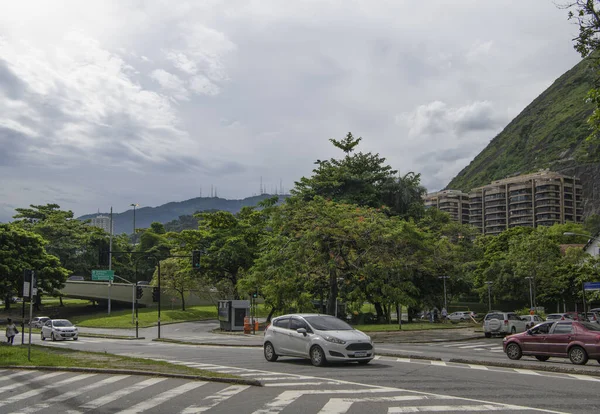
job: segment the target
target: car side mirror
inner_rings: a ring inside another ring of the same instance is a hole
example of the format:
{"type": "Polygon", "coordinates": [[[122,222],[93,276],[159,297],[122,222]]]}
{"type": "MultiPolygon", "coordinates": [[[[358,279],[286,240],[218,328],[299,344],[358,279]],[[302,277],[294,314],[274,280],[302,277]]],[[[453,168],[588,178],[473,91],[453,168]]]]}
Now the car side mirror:
{"type": "Polygon", "coordinates": [[[304,328],[299,328],[298,327],[297,332],[304,335],[305,337],[307,334],[307,330],[304,328]]]}

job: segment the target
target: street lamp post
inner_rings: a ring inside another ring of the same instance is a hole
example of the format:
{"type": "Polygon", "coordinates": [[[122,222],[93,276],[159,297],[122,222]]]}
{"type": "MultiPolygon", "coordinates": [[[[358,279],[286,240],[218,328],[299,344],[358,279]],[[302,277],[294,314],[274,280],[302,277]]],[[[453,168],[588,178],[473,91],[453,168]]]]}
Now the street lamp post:
{"type": "Polygon", "coordinates": [[[525,277],[525,279],[529,281],[529,285],[530,301],[530,308],[533,309],[534,309],[533,299],[532,286],[533,277],[525,277]]]}
{"type": "Polygon", "coordinates": [[[491,312],[491,285],[494,283],[490,281],[486,281],[485,283],[487,284],[488,290],[488,311],[491,312]]]}
{"type": "Polygon", "coordinates": [[[444,307],[446,310],[446,311],[448,310],[447,303],[447,298],[446,283],[446,279],[447,279],[451,276],[446,275],[444,276],[439,276],[438,279],[443,279],[444,297],[444,307]]]}
{"type": "Polygon", "coordinates": [[[136,230],[136,207],[138,207],[140,205],[136,203],[133,203],[129,205],[133,207],[133,235],[132,239],[134,244],[135,244],[136,230]]]}

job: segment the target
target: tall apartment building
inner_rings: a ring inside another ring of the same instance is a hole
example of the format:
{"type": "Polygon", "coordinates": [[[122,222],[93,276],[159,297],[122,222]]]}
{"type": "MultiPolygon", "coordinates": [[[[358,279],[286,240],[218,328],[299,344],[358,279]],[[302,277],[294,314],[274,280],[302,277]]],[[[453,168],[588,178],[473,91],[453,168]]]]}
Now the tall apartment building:
{"type": "MultiPolygon", "coordinates": [[[[90,224],[92,226],[98,227],[101,228],[110,234],[111,232],[111,228],[110,223],[111,225],[110,217],[102,215],[99,215],[91,219],[90,224]]],[[[113,224],[113,229],[114,227],[114,222],[113,224]]]]}
{"type": "Polygon", "coordinates": [[[450,214],[452,219],[462,224],[468,224],[470,221],[469,195],[458,190],[443,190],[435,193],[430,193],[425,196],[424,202],[426,208],[433,207],[450,214]]]}
{"type": "MultiPolygon", "coordinates": [[[[583,221],[583,211],[582,186],[579,179],[548,171],[543,171],[530,174],[517,176],[495,181],[488,185],[470,190],[468,197],[468,206],[469,218],[468,223],[476,227],[484,234],[498,234],[507,229],[518,226],[536,227],[541,226],[550,226],[556,223],[574,222],[579,223],[583,221]]],[[[426,198],[425,205],[429,203],[426,198]]],[[[464,224],[464,219],[459,221],[464,224]]]]}

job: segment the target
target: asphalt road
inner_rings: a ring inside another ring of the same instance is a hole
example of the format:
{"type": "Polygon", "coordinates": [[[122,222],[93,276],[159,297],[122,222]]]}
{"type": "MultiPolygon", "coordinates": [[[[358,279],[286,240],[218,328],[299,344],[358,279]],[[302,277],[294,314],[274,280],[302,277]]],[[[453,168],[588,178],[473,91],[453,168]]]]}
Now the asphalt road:
{"type": "MultiPolygon", "coordinates": [[[[379,344],[377,349],[391,347],[415,354],[428,355],[441,355],[442,361],[432,361],[381,356],[368,365],[334,365],[321,368],[313,367],[308,360],[281,358],[277,363],[269,363],[263,358],[261,348],[252,347],[205,346],[172,344],[160,342],[114,340],[82,337],[78,342],[44,342],[49,346],[70,347],[82,350],[99,351],[164,360],[259,379],[265,383],[265,387],[248,389],[213,407],[211,412],[265,413],[270,412],[305,413],[363,413],[369,411],[374,413],[430,411],[456,412],[469,411],[531,412],[542,410],[553,412],[589,413],[600,411],[600,399],[598,395],[598,378],[586,375],[553,373],[526,369],[500,368],[485,365],[485,358],[507,360],[501,352],[492,352],[501,340],[478,341],[491,345],[486,346],[470,341],[461,342],[463,346],[476,345],[471,348],[433,344],[379,344]],[[477,354],[483,363],[474,365],[445,362],[455,357],[469,354],[470,358],[477,354]],[[239,399],[245,400],[245,404],[233,405],[239,399]]],[[[149,412],[181,412],[178,407],[175,411],[158,411],[156,406],[149,412]]],[[[589,369],[600,369],[590,363],[589,369]]],[[[187,398],[188,392],[178,398],[187,398]]],[[[193,404],[195,389],[190,400],[193,404]]]]}

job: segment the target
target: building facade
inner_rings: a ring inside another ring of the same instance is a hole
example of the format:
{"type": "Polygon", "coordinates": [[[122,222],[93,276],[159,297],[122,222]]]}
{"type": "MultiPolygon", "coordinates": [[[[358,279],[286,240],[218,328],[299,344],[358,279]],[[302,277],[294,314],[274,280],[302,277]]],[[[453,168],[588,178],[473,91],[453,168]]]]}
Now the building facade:
{"type": "Polygon", "coordinates": [[[470,219],[469,195],[458,190],[445,190],[427,194],[424,200],[425,206],[427,208],[434,207],[449,214],[452,218],[454,220],[462,224],[468,224],[470,219]]]}
{"type": "MultiPolygon", "coordinates": [[[[102,215],[99,215],[91,219],[90,224],[92,226],[98,227],[101,228],[108,233],[111,234],[111,222],[110,217],[102,215]]],[[[114,227],[114,222],[113,225],[114,227]]]]}
{"type": "MultiPolygon", "coordinates": [[[[468,211],[468,223],[479,229],[482,234],[498,234],[507,229],[519,226],[535,227],[540,226],[550,226],[556,223],[574,222],[580,224],[583,220],[583,203],[582,186],[579,179],[548,171],[535,173],[517,176],[495,181],[488,185],[472,189],[467,196],[467,206],[461,208],[468,211]]],[[[429,198],[429,193],[424,204],[432,206],[433,202],[429,198]]],[[[464,224],[464,219],[459,220],[452,216],[456,220],[464,224]]],[[[457,190],[446,190],[435,194],[457,190]]]]}

